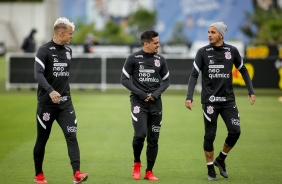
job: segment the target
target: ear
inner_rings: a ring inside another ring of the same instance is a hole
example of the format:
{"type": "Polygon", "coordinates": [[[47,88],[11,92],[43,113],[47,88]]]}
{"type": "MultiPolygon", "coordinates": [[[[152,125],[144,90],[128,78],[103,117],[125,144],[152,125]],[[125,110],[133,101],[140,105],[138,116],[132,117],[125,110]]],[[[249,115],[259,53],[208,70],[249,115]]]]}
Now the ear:
{"type": "Polygon", "coordinates": [[[61,38],[62,37],[64,36],[64,31],[62,29],[59,34],[61,38]]]}
{"type": "Polygon", "coordinates": [[[148,47],[149,43],[148,42],[144,42],[145,47],[148,47]]]}

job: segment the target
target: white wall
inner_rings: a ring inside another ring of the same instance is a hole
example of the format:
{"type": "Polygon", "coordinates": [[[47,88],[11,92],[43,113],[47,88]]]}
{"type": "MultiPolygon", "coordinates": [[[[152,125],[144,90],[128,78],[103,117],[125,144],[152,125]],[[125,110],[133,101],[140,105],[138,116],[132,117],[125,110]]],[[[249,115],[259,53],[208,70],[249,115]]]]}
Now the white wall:
{"type": "Polygon", "coordinates": [[[59,1],[55,0],[46,0],[42,3],[0,3],[0,42],[4,42],[7,52],[13,51],[17,52],[22,50],[20,48],[24,38],[29,34],[32,28],[36,28],[37,32],[35,36],[36,43],[38,48],[42,43],[51,40],[52,36],[52,27],[55,20],[58,17],[59,1]]]}

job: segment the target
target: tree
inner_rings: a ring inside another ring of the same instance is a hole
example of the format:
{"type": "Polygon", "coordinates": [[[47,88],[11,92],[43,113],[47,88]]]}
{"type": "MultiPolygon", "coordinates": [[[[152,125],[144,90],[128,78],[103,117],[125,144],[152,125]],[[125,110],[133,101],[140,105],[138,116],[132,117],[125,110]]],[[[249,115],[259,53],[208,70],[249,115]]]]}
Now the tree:
{"type": "Polygon", "coordinates": [[[282,13],[282,9],[281,9],[273,7],[268,10],[264,10],[260,8],[256,8],[254,12],[255,13],[247,13],[247,18],[249,21],[249,23],[245,25],[240,28],[243,33],[251,39],[251,43],[256,44],[260,44],[275,45],[279,43],[282,43],[282,19],[281,21],[282,13]]]}
{"type": "Polygon", "coordinates": [[[95,27],[94,23],[87,24],[83,24],[79,23],[80,24],[77,24],[74,34],[74,36],[71,40],[71,42],[75,44],[79,44],[83,43],[87,34],[91,33],[96,36],[98,35],[97,31],[95,31],[95,27]]]}
{"type": "Polygon", "coordinates": [[[129,15],[129,26],[133,27],[137,27],[137,31],[142,31],[142,32],[148,29],[152,29],[153,27],[156,23],[156,12],[154,11],[151,12],[144,8],[141,8],[129,15]]]}
{"type": "Polygon", "coordinates": [[[76,34],[72,40],[73,43],[82,43],[85,37],[89,32],[95,35],[101,44],[133,44],[139,42],[139,37],[142,32],[148,29],[152,29],[156,23],[156,12],[154,11],[151,12],[144,8],[140,8],[125,18],[121,18],[117,20],[109,19],[106,24],[104,30],[95,30],[95,23],[85,24],[78,24],[77,28],[74,34],[76,34]]]}
{"type": "Polygon", "coordinates": [[[119,24],[112,21],[108,21],[105,26],[104,30],[101,31],[101,35],[103,39],[103,42],[107,44],[129,44],[133,42],[134,38],[132,35],[127,35],[123,27],[119,24]]]}
{"type": "Polygon", "coordinates": [[[151,12],[144,8],[141,8],[129,15],[128,23],[129,29],[129,34],[131,34],[135,36],[135,41],[134,39],[135,44],[138,43],[139,43],[139,38],[142,32],[149,29],[153,29],[156,23],[156,11],[153,11],[151,12]]]}

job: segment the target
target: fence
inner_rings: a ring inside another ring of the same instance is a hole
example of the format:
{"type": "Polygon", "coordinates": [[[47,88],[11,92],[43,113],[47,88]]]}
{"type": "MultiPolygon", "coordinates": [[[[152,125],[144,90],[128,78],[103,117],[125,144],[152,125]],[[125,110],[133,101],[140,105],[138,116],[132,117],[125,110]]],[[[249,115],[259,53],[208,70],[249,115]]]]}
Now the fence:
{"type": "MultiPolygon", "coordinates": [[[[124,54],[74,54],[72,60],[70,80],[70,84],[72,88],[85,89],[98,89],[105,91],[110,88],[124,88],[120,83],[120,78],[123,65],[128,55],[124,54]]],[[[37,84],[34,78],[33,68],[34,66],[34,54],[12,53],[7,53],[7,67],[6,90],[13,88],[36,88],[37,84]]],[[[278,59],[246,59],[244,62],[249,72],[255,88],[278,88],[282,80],[281,71],[282,61],[278,59]]],[[[189,75],[193,66],[193,59],[185,55],[177,54],[179,55],[164,55],[167,61],[170,73],[171,82],[170,89],[186,89],[189,75]]],[[[232,72],[234,85],[239,87],[245,85],[243,80],[238,71],[234,68],[232,72]]]]}

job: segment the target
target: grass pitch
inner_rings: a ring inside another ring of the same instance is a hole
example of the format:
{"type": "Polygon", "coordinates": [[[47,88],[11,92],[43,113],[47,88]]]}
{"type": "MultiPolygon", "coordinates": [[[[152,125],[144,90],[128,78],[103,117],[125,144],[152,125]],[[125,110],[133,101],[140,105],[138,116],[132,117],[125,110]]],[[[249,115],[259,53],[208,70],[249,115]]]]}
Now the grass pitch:
{"type": "MultiPolygon", "coordinates": [[[[80,91],[73,90],[72,95],[78,121],[78,138],[81,154],[81,172],[88,172],[90,176],[86,183],[95,184],[139,184],[152,182],[142,179],[135,182],[131,177],[131,169],[133,162],[133,157],[131,145],[133,133],[130,114],[129,94],[128,90],[110,90],[106,92],[91,90],[80,91]]],[[[226,162],[229,175],[228,179],[221,177],[218,172],[219,183],[239,184],[243,183],[248,184],[281,183],[282,179],[281,173],[282,169],[281,159],[282,149],[281,143],[282,137],[281,131],[282,127],[282,104],[277,102],[278,95],[282,94],[280,90],[263,90],[255,89],[257,93],[257,102],[252,107],[246,99],[246,89],[236,89],[237,97],[237,105],[240,111],[242,134],[237,144],[228,156],[226,162]]],[[[159,143],[159,152],[154,170],[155,175],[160,178],[157,183],[169,184],[190,183],[196,184],[209,183],[206,176],[207,172],[202,146],[204,130],[199,94],[195,96],[195,108],[191,111],[185,108],[184,103],[187,91],[176,91],[168,90],[163,95],[163,123],[159,143]]],[[[5,58],[0,58],[0,144],[0,183],[11,184],[33,183],[34,170],[32,152],[36,137],[36,121],[35,117],[36,107],[36,92],[29,90],[15,90],[5,91],[5,58]]],[[[63,184],[72,183],[72,172],[67,152],[66,144],[60,127],[54,122],[52,132],[46,148],[44,164],[44,170],[46,178],[49,184],[63,184]]],[[[217,155],[221,148],[227,133],[224,123],[219,116],[217,136],[215,142],[215,154],[217,155]]],[[[142,177],[146,167],[145,146],[142,155],[142,177]]]]}

